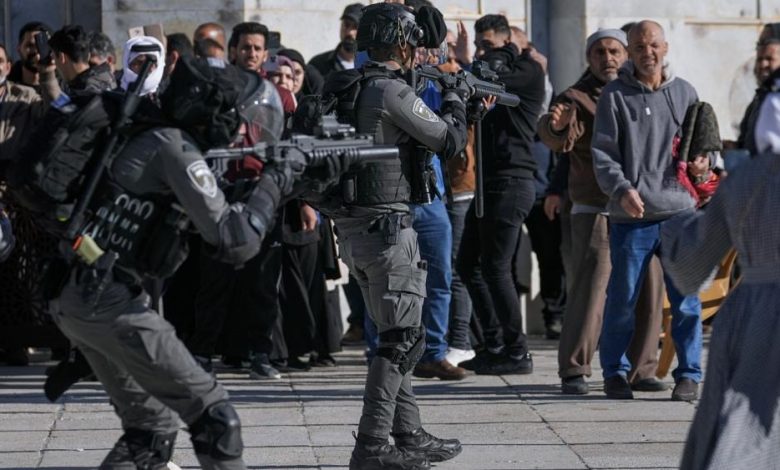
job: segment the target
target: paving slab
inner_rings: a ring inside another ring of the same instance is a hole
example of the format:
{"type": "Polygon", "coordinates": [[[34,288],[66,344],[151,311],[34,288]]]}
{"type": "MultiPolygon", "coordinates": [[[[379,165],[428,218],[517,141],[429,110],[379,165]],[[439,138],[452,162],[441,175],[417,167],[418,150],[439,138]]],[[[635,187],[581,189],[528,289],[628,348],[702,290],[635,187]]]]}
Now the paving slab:
{"type": "Polygon", "coordinates": [[[44,447],[50,431],[5,431],[0,433],[0,452],[38,451],[44,447]]]}
{"type": "Polygon", "coordinates": [[[490,401],[472,404],[465,404],[445,402],[438,404],[420,404],[421,416],[424,423],[439,423],[443,424],[450,423],[530,423],[541,422],[540,416],[529,406],[516,398],[513,402],[503,402],[497,403],[490,401]]]}
{"type": "Polygon", "coordinates": [[[689,421],[659,421],[655,422],[641,421],[632,421],[616,422],[555,422],[549,423],[550,428],[565,441],[571,445],[582,444],[640,443],[680,443],[685,441],[690,425],[689,421]]]}
{"type": "MultiPolygon", "coordinates": [[[[531,339],[535,365],[534,374],[522,376],[469,376],[461,382],[445,382],[434,379],[413,379],[413,383],[425,428],[436,436],[460,438],[464,445],[462,454],[452,461],[436,464],[436,470],[527,469],[639,469],[676,468],[696,404],[670,402],[669,393],[639,393],[633,401],[605,400],[601,381],[592,379],[593,391],[587,396],[561,396],[554,341],[531,339]]],[[[242,421],[245,458],[249,468],[334,469],[347,468],[361,411],[366,368],[360,348],[351,348],[336,356],[339,367],[284,374],[280,381],[249,381],[247,373],[218,367],[218,378],[228,391],[242,421]]],[[[23,368],[0,367],[0,468],[96,468],[121,434],[121,425],[99,383],[93,382],[79,383],[57,403],[49,403],[40,390],[47,362],[23,368]]],[[[199,468],[183,422],[173,460],[183,468],[199,468]]]]}
{"type": "Polygon", "coordinates": [[[670,421],[691,420],[696,408],[691,404],[684,402],[673,402],[669,400],[611,400],[596,395],[592,399],[574,402],[565,400],[559,400],[531,405],[534,410],[546,421],[585,421],[604,422],[615,421],[619,422],[627,420],[636,421],[670,421]]]}
{"type": "Polygon", "coordinates": [[[0,467],[7,469],[23,469],[36,468],[41,458],[41,454],[39,452],[19,451],[11,451],[9,452],[3,452],[0,455],[0,467]]]}
{"type": "Polygon", "coordinates": [[[647,443],[643,444],[608,444],[586,445],[572,445],[571,448],[590,468],[607,469],[644,468],[660,469],[665,468],[679,468],[679,463],[683,448],[683,443],[647,443]]]}
{"type": "MultiPolygon", "coordinates": [[[[57,418],[57,413],[37,413],[33,414],[23,413],[0,413],[0,432],[29,431],[48,431],[53,427],[57,418]]],[[[0,399],[1,404],[3,399],[0,399]]]]}

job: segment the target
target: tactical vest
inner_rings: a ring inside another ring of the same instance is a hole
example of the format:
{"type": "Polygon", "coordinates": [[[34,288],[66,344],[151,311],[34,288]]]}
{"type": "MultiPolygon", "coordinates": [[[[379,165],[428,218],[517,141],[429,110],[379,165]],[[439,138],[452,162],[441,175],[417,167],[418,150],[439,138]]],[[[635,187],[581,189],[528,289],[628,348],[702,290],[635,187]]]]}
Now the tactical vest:
{"type": "Polygon", "coordinates": [[[163,279],[171,276],[185,260],[188,254],[186,231],[189,225],[189,218],[182,208],[178,206],[172,196],[146,195],[137,195],[125,190],[108,177],[102,184],[97,196],[90,208],[90,215],[82,233],[91,236],[104,251],[112,251],[118,255],[116,266],[138,279],[145,277],[163,279]]]}
{"type": "MultiPolygon", "coordinates": [[[[387,162],[373,162],[364,164],[357,170],[348,172],[343,176],[335,195],[344,206],[371,206],[387,204],[412,202],[413,190],[412,184],[414,167],[412,161],[418,144],[411,143],[399,146],[399,160],[387,162]]],[[[356,111],[362,89],[375,80],[382,78],[397,78],[396,74],[382,67],[378,67],[368,64],[360,71],[348,71],[336,79],[331,91],[337,99],[336,110],[338,121],[351,125],[360,131],[360,127],[356,121],[356,111]]]]}

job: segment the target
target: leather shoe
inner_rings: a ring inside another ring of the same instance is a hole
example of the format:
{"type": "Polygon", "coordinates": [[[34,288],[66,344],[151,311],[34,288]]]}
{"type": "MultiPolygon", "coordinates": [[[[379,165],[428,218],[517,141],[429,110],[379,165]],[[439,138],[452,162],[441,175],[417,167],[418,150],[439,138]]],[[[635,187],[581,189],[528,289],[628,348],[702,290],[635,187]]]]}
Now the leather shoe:
{"type": "Polygon", "coordinates": [[[648,378],[640,379],[631,384],[631,389],[635,391],[650,392],[659,392],[663,391],[668,390],[669,386],[665,383],[661,381],[654,377],[650,377],[648,378]]]}
{"type": "Polygon", "coordinates": [[[463,450],[460,441],[456,439],[440,439],[430,434],[421,427],[408,433],[399,434],[391,433],[395,441],[395,445],[400,449],[407,452],[411,452],[424,455],[431,462],[442,462],[454,458],[463,450]]]}
{"type": "Polygon", "coordinates": [[[676,383],[671,396],[672,401],[695,401],[698,397],[698,384],[689,378],[682,378],[676,383]]]}
{"type": "Polygon", "coordinates": [[[604,391],[607,397],[613,399],[634,399],[630,386],[625,377],[621,375],[616,375],[616,376],[605,378],[604,383],[604,391]]]}
{"type": "Polygon", "coordinates": [[[359,345],[364,343],[364,330],[361,326],[355,325],[350,325],[347,331],[344,335],[341,340],[341,344],[349,346],[354,345],[359,345]]]}
{"type": "Polygon", "coordinates": [[[467,373],[465,369],[453,365],[445,359],[444,360],[431,362],[419,363],[416,365],[413,371],[413,376],[421,378],[438,378],[442,380],[461,380],[465,378],[467,373]]]}
{"type": "Polygon", "coordinates": [[[426,470],[430,468],[430,462],[424,454],[405,451],[394,445],[390,445],[387,440],[359,434],[356,438],[356,444],[351,455],[349,470],[380,470],[384,469],[403,470],[426,470]]]}
{"type": "Polygon", "coordinates": [[[589,386],[585,380],[583,375],[576,375],[578,376],[566,377],[562,379],[561,389],[563,394],[580,395],[584,395],[589,393],[589,386]]]}

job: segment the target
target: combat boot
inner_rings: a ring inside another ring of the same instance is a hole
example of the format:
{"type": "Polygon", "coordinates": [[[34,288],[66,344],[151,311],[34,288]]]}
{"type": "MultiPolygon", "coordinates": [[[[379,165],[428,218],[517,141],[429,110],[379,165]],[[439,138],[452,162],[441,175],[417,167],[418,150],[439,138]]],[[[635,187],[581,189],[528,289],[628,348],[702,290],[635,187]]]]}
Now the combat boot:
{"type": "Polygon", "coordinates": [[[392,435],[398,448],[404,451],[422,454],[432,462],[442,462],[454,458],[463,450],[460,441],[456,439],[440,439],[430,434],[421,427],[413,431],[406,433],[393,433],[392,435]]]}
{"type": "Polygon", "coordinates": [[[177,433],[163,434],[158,434],[148,431],[133,429],[126,429],[124,434],[120,438],[100,465],[99,470],[155,470],[166,469],[172,456],[177,433]]]}
{"type": "Polygon", "coordinates": [[[356,438],[356,443],[350,461],[349,470],[426,470],[430,468],[430,462],[423,454],[404,451],[393,445],[389,444],[388,440],[358,434],[356,438]]]}

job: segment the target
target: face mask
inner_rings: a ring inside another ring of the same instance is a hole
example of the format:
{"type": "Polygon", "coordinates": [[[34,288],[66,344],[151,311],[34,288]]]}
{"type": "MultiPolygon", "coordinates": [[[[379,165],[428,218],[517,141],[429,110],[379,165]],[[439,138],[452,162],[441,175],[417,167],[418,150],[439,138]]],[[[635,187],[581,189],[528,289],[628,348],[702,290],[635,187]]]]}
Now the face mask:
{"type": "MultiPolygon", "coordinates": [[[[140,96],[144,96],[148,94],[153,93],[157,90],[162,80],[164,70],[164,66],[158,62],[156,69],[150,73],[149,73],[140,90],[140,96]]],[[[123,72],[121,86],[126,92],[130,84],[134,83],[139,76],[128,67],[123,72]]]]}

